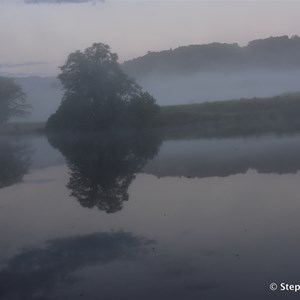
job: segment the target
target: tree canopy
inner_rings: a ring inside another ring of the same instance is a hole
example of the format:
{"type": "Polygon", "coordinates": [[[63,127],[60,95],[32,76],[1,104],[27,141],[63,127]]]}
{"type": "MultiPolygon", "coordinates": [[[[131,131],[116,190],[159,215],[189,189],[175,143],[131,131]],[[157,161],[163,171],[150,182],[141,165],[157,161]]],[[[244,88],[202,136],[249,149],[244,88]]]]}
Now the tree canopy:
{"type": "Polygon", "coordinates": [[[105,129],[119,127],[146,127],[150,125],[154,117],[158,111],[158,107],[155,103],[155,99],[148,93],[144,91],[134,80],[129,78],[121,69],[118,60],[117,54],[111,52],[109,46],[101,43],[96,43],[83,52],[79,51],[70,54],[65,64],[61,68],[61,73],[58,77],[63,86],[64,94],[60,107],[57,110],[49,119],[46,127],[51,130],[72,130],[79,129],[83,130],[94,129],[105,129]]]}
{"type": "Polygon", "coordinates": [[[28,114],[30,106],[27,102],[25,93],[22,90],[20,86],[15,83],[13,79],[0,76],[0,124],[6,122],[12,117],[24,117],[28,114]]]}

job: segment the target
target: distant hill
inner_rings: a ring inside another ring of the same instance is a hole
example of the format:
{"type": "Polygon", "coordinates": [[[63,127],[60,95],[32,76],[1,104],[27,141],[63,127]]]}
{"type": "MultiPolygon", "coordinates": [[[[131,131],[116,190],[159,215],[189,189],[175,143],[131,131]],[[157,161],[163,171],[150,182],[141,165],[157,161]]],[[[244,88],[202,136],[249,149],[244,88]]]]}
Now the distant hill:
{"type": "Polygon", "coordinates": [[[287,92],[295,92],[300,91],[300,36],[280,36],[250,41],[247,46],[242,47],[237,44],[229,44],[217,43],[185,46],[174,49],[157,52],[151,52],[141,57],[124,62],[122,66],[125,72],[135,79],[143,87],[155,97],[160,105],[201,103],[202,102],[241,98],[262,97],[270,97],[287,92]]]}
{"type": "Polygon", "coordinates": [[[225,71],[223,70],[237,71],[260,68],[261,69],[300,69],[300,37],[296,36],[289,37],[287,36],[281,36],[250,41],[247,46],[241,47],[237,44],[212,43],[208,44],[183,46],[175,49],[156,52],[149,51],[146,55],[127,61],[123,63],[123,69],[131,76],[137,78],[147,75],[154,72],[164,74],[189,74],[202,71],[225,71]]]}

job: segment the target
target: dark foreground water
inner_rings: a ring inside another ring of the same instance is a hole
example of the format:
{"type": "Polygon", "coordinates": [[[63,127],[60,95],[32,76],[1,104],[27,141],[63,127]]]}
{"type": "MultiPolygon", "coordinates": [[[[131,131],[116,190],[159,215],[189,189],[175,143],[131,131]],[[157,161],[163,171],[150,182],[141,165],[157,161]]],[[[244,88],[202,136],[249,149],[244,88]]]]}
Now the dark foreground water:
{"type": "Polygon", "coordinates": [[[270,283],[300,284],[300,136],[272,136],[239,138],[162,141],[156,134],[138,135],[126,135],[75,137],[50,137],[50,144],[46,137],[0,138],[0,299],[128,299],[132,300],[265,299],[281,299],[298,298],[300,294],[292,291],[270,291],[270,283]]]}

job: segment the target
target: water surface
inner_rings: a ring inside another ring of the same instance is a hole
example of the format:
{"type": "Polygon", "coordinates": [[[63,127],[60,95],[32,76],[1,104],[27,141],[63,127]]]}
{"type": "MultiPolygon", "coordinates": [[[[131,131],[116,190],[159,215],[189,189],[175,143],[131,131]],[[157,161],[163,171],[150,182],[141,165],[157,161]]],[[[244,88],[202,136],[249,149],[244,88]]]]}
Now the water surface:
{"type": "Polygon", "coordinates": [[[124,134],[78,137],[48,138],[42,136],[0,138],[0,299],[184,299],[284,299],[298,297],[294,293],[270,292],[269,287],[270,282],[300,284],[298,265],[300,224],[299,218],[300,166],[300,135],[238,138],[185,140],[163,140],[155,133],[146,135],[138,134],[124,134]]]}

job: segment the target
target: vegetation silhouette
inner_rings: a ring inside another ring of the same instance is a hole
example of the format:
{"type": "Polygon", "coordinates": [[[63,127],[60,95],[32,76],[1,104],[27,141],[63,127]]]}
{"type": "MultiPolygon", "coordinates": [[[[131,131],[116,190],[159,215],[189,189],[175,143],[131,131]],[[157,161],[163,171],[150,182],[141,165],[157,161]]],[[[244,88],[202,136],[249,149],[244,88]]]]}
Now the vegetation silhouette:
{"type": "Polygon", "coordinates": [[[300,111],[300,93],[287,93],[275,97],[232,100],[209,102],[194,104],[166,106],[161,107],[160,113],[157,119],[158,126],[164,130],[164,137],[168,138],[207,137],[215,137],[234,136],[274,132],[279,133],[291,133],[300,131],[300,121],[299,117],[300,111]]]}
{"type": "Polygon", "coordinates": [[[0,76],[0,124],[4,123],[12,117],[26,117],[28,114],[31,107],[27,102],[25,93],[24,93],[19,85],[15,83],[15,81],[11,78],[4,77],[0,76]]]}
{"type": "Polygon", "coordinates": [[[88,48],[83,52],[77,51],[69,55],[66,63],[61,68],[61,73],[58,77],[62,84],[64,92],[63,98],[61,104],[55,113],[48,119],[47,126],[47,131],[61,131],[66,130],[73,131],[77,130],[84,131],[99,130],[115,128],[132,128],[149,127],[154,121],[155,116],[159,110],[159,106],[155,104],[155,99],[148,93],[144,91],[135,81],[131,79],[122,71],[118,62],[118,58],[117,54],[110,52],[110,46],[100,43],[88,48]]]}
{"type": "Polygon", "coordinates": [[[127,191],[130,184],[135,177],[136,173],[141,170],[148,160],[153,158],[157,154],[161,141],[158,135],[153,131],[125,132],[118,131],[111,133],[105,133],[78,135],[48,135],[49,142],[65,156],[70,172],[70,178],[66,188],[71,189],[71,196],[75,197],[83,207],[91,208],[95,207],[107,213],[113,213],[121,210],[123,206],[123,202],[128,200],[129,196],[127,191]]]}
{"type": "Polygon", "coordinates": [[[0,142],[0,166],[1,164],[0,173],[0,189],[18,183],[22,181],[23,177],[27,172],[30,164],[30,150],[27,145],[15,138],[7,137],[1,137],[0,142]]]}
{"type": "Polygon", "coordinates": [[[247,46],[242,47],[237,44],[215,43],[183,46],[173,49],[156,52],[149,51],[146,55],[126,61],[122,65],[123,70],[132,77],[137,78],[153,73],[168,74],[188,74],[203,71],[228,71],[250,69],[277,69],[281,70],[288,69],[299,69],[300,65],[300,37],[295,35],[291,37],[285,36],[271,37],[264,39],[250,41],[247,46]]]}

